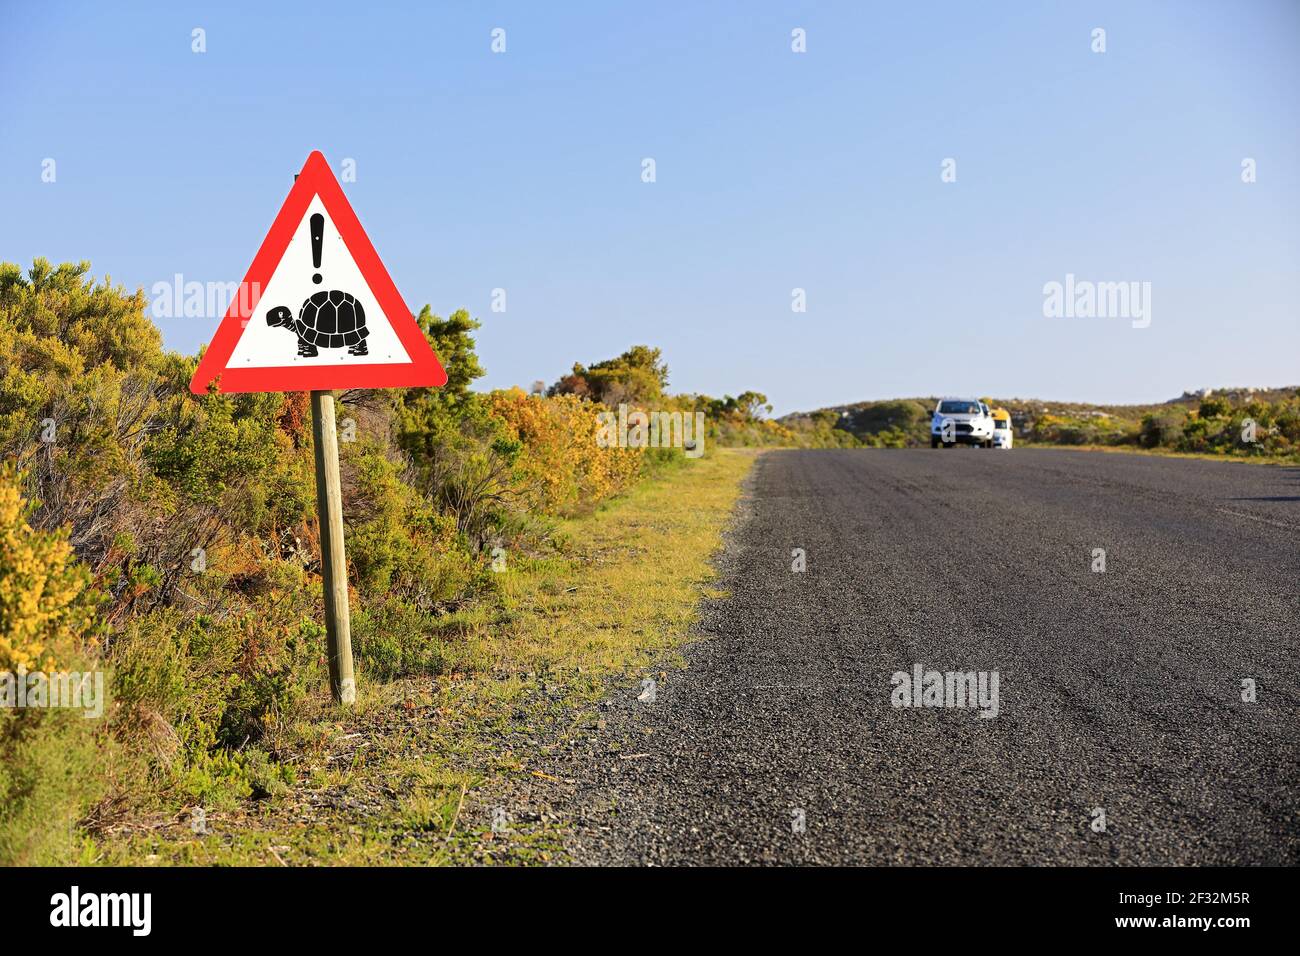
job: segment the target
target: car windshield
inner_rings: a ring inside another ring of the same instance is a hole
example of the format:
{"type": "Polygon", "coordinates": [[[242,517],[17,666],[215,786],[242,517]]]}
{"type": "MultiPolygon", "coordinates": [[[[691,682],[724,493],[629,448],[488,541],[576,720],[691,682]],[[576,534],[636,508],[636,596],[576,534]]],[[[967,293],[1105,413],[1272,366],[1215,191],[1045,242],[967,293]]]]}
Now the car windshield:
{"type": "Polygon", "coordinates": [[[1010,422],[1007,420],[995,420],[995,428],[1002,430],[1008,430],[1010,426],[1010,422]]]}
{"type": "Polygon", "coordinates": [[[942,401],[939,406],[939,414],[979,414],[979,407],[977,403],[961,401],[942,401]]]}

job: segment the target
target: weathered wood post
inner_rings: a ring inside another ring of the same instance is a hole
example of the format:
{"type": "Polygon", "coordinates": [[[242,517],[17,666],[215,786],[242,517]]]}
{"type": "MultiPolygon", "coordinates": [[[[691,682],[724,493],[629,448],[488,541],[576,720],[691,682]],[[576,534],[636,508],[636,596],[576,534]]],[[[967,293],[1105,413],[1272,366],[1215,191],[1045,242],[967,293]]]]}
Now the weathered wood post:
{"type": "Polygon", "coordinates": [[[315,470],[324,593],[324,605],[331,689],[336,702],[353,705],[356,693],[350,635],[350,620],[342,508],[340,472],[334,396],[331,391],[311,391],[315,470]]]}

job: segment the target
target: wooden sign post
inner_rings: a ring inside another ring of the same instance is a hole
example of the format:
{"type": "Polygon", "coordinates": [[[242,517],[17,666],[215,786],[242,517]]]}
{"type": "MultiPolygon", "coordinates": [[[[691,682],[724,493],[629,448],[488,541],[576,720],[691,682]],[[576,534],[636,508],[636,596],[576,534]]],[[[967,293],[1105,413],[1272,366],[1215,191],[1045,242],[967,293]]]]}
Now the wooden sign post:
{"type": "Polygon", "coordinates": [[[347,571],[345,552],[339,458],[334,395],[327,391],[312,391],[311,398],[316,485],[329,668],[331,688],[335,700],[344,704],[354,704],[356,691],[351,645],[347,571]]]}
{"type": "Polygon", "coordinates": [[[307,159],[189,384],[193,393],[310,391],[330,683],[336,702],[354,704],[357,689],[353,669],[338,443],[333,390],[351,388],[439,387],[448,377],[378,256],[322,154],[314,151],[307,159]]]}

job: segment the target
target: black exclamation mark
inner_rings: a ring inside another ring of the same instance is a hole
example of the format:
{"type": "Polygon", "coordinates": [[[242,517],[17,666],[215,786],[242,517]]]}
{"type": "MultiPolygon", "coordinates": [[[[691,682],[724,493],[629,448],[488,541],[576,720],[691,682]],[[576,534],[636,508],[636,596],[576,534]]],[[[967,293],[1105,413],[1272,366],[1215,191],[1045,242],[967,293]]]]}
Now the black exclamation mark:
{"type": "MultiPolygon", "coordinates": [[[[318,213],[311,216],[310,223],[313,265],[316,270],[320,269],[323,246],[324,215],[318,213]]],[[[317,270],[312,277],[312,282],[319,285],[322,281],[322,275],[317,270]]]]}

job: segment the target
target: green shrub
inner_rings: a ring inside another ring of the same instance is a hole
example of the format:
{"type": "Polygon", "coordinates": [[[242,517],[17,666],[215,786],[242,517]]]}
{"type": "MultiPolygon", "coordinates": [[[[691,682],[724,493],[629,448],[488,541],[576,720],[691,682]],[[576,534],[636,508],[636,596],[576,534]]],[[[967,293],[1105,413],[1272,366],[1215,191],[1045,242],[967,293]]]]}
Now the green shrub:
{"type": "Polygon", "coordinates": [[[239,748],[260,738],[268,722],[289,710],[310,691],[324,686],[324,627],[309,618],[295,617],[271,600],[259,602],[259,610],[220,621],[201,615],[190,619],[174,609],[135,619],[111,649],[117,700],[126,711],[123,721],[126,732],[138,738],[157,738],[160,724],[174,734],[176,746],[152,746],[160,770],[171,771],[173,756],[200,763],[205,755],[222,749],[239,748]]]}
{"type": "Polygon", "coordinates": [[[351,620],[354,659],[364,675],[377,680],[390,680],[405,676],[441,674],[446,670],[449,660],[444,644],[433,634],[427,613],[399,599],[391,599],[380,602],[372,602],[358,609],[351,620]]]}
{"type": "Polygon", "coordinates": [[[69,709],[17,710],[0,709],[0,865],[44,866],[76,863],[85,845],[77,824],[110,789],[110,781],[105,771],[114,745],[102,732],[102,721],[85,718],[82,711],[69,709]]]}
{"type": "Polygon", "coordinates": [[[1139,435],[1140,442],[1144,447],[1153,448],[1163,446],[1174,447],[1182,437],[1187,414],[1181,409],[1147,414],[1142,420],[1139,435]]]}

